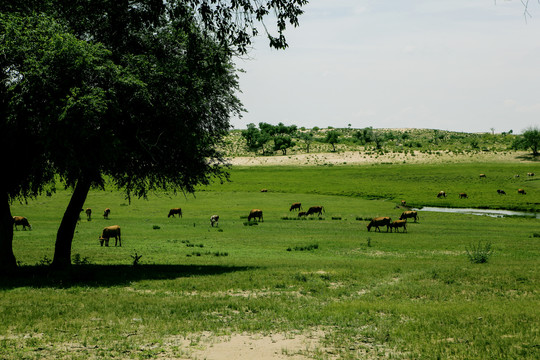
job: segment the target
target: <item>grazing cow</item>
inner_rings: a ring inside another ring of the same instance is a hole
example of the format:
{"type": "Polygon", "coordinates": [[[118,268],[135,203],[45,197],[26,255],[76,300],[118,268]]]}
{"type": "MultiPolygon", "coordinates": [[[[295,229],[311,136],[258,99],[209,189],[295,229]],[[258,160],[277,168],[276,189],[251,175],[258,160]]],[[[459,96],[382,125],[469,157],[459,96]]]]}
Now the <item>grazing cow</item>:
{"type": "Polygon", "coordinates": [[[108,217],[110,213],[110,208],[106,208],[104,211],[103,215],[104,219],[108,219],[108,217]]]}
{"type": "Polygon", "coordinates": [[[464,198],[468,198],[468,195],[465,193],[459,193],[459,195],[458,195],[460,199],[464,198]]]}
{"type": "Polygon", "coordinates": [[[109,247],[109,240],[111,237],[115,238],[115,245],[116,247],[118,243],[121,248],[121,235],[120,226],[116,225],[112,225],[114,226],[105,227],[103,230],[102,234],[99,238],[102,247],[105,241],[105,246],[109,247]]]}
{"type": "Polygon", "coordinates": [[[313,206],[309,208],[306,214],[306,216],[313,214],[318,214],[320,217],[322,214],[322,212],[325,212],[323,206],[313,206]]]}
{"type": "Polygon", "coordinates": [[[291,206],[289,211],[291,211],[297,209],[298,211],[302,210],[301,203],[297,202],[298,203],[293,203],[291,206]]]}
{"type": "Polygon", "coordinates": [[[91,208],[86,208],[85,212],[87,216],[87,221],[91,221],[91,216],[92,212],[91,208]]]}
{"type": "Polygon", "coordinates": [[[414,218],[414,220],[416,223],[418,218],[419,220],[419,216],[417,211],[406,211],[402,213],[399,219],[400,220],[405,220],[408,218],[414,218]]]}
{"type": "Polygon", "coordinates": [[[406,220],[397,220],[390,223],[390,230],[392,233],[392,229],[395,229],[397,233],[398,232],[398,228],[403,227],[403,232],[405,232],[407,231],[406,226],[406,220]]]}
{"type": "Polygon", "coordinates": [[[497,192],[499,195],[506,195],[505,191],[500,189],[498,189],[497,192]]]}
{"type": "Polygon", "coordinates": [[[405,200],[401,200],[401,206],[406,206],[406,201],[405,200]]]}
{"type": "Polygon", "coordinates": [[[266,189],[261,189],[260,192],[268,192],[268,190],[266,189]]]}
{"type": "Polygon", "coordinates": [[[212,215],[210,219],[211,223],[211,225],[213,228],[215,223],[217,227],[218,226],[219,216],[220,215],[212,215]]]}
{"type": "Polygon", "coordinates": [[[525,195],[526,193],[524,189],[519,189],[517,190],[518,194],[520,194],[525,195]]]}
{"type": "Polygon", "coordinates": [[[263,221],[263,215],[262,210],[258,209],[253,209],[250,212],[249,216],[248,214],[248,223],[253,217],[253,219],[257,218],[259,222],[260,221],[263,221]]]}
{"type": "Polygon", "coordinates": [[[447,196],[445,192],[444,191],[440,191],[437,195],[437,198],[445,197],[447,196]]]}
{"type": "Polygon", "coordinates": [[[181,208],[174,208],[170,209],[170,210],[168,214],[168,217],[174,217],[175,214],[178,214],[180,218],[181,216],[182,218],[182,212],[181,208]]]}
{"type": "Polygon", "coordinates": [[[30,223],[29,225],[28,219],[22,216],[13,216],[13,223],[16,230],[18,230],[17,226],[19,225],[23,226],[23,230],[26,230],[27,226],[31,231],[32,227],[30,223]]]}
{"type": "Polygon", "coordinates": [[[303,211],[302,211],[298,213],[298,217],[303,217],[301,216],[306,217],[307,215],[307,213],[303,211]]]}
{"type": "Polygon", "coordinates": [[[535,173],[529,172],[528,174],[527,172],[527,176],[535,176],[535,173]]]}
{"type": "Polygon", "coordinates": [[[482,178],[486,178],[486,175],[484,174],[480,174],[479,177],[482,178]]]}
{"type": "Polygon", "coordinates": [[[521,175],[517,174],[513,176],[516,178],[519,178],[520,176],[521,175]]]}
{"type": "Polygon", "coordinates": [[[387,226],[387,232],[388,232],[390,225],[392,221],[390,217],[376,217],[378,218],[373,218],[367,226],[368,233],[370,231],[371,227],[375,227],[380,233],[380,226],[387,226]]]}

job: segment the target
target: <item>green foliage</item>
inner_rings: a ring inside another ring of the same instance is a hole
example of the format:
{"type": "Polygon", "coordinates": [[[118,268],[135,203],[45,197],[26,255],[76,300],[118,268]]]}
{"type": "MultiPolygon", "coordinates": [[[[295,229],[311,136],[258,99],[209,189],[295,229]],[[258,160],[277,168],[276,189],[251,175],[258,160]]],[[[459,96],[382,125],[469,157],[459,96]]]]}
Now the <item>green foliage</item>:
{"type": "Polygon", "coordinates": [[[537,127],[528,127],[523,133],[523,134],[515,139],[513,144],[513,148],[518,149],[531,149],[533,156],[539,156],[540,140],[540,129],[537,127]]]}
{"type": "Polygon", "coordinates": [[[491,242],[487,242],[483,244],[480,240],[477,245],[471,244],[466,249],[467,256],[470,262],[475,263],[486,263],[493,254],[492,246],[491,242]]]}
{"type": "Polygon", "coordinates": [[[256,128],[255,124],[251,123],[247,125],[247,129],[241,132],[242,137],[246,140],[246,144],[249,150],[255,152],[262,150],[263,154],[268,153],[265,146],[271,142],[271,147],[272,151],[281,151],[283,155],[286,155],[288,149],[296,144],[291,137],[296,134],[297,129],[296,125],[287,126],[282,123],[275,125],[260,122],[259,125],[259,129],[256,128]]]}
{"type": "Polygon", "coordinates": [[[335,146],[339,141],[339,138],[341,134],[337,131],[335,130],[331,130],[327,132],[325,137],[324,142],[331,144],[334,152],[336,151],[335,146]]]}

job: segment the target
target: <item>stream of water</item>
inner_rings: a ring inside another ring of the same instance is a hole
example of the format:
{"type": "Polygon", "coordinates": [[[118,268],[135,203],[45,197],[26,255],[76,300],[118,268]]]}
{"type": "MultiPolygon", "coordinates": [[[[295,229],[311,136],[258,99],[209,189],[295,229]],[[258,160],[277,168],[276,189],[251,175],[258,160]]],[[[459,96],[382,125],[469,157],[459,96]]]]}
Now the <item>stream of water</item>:
{"type": "Polygon", "coordinates": [[[442,212],[453,213],[457,213],[489,216],[494,217],[517,216],[522,216],[535,218],[540,220],[540,213],[536,212],[525,212],[521,211],[501,210],[483,209],[467,208],[455,208],[435,207],[431,207],[427,206],[419,209],[413,209],[419,211],[442,212]]]}

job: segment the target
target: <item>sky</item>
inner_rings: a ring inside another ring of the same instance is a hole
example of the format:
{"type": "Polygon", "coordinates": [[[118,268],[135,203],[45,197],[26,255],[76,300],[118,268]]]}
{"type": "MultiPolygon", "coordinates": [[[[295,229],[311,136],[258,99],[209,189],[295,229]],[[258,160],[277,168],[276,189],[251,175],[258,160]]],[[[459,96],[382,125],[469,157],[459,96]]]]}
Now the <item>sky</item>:
{"type": "Polygon", "coordinates": [[[524,14],[524,5],[518,0],[311,0],[300,17],[300,27],[288,27],[285,34],[289,47],[285,50],[271,50],[265,37],[257,37],[248,57],[236,60],[237,67],[244,70],[239,79],[241,92],[239,96],[247,111],[241,118],[234,118],[231,122],[235,129],[244,129],[248,123],[292,124],[308,128],[318,127],[387,128],[422,128],[469,132],[508,132],[521,133],[525,128],[540,125],[540,2],[530,0],[528,16],[524,14]]]}

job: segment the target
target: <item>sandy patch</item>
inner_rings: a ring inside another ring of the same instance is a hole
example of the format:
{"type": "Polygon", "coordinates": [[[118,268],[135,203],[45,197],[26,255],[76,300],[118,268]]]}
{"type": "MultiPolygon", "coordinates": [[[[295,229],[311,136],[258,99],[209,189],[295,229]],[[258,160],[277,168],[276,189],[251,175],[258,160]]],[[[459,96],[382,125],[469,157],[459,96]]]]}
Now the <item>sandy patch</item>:
{"type": "Polygon", "coordinates": [[[270,360],[286,359],[291,360],[303,360],[312,359],[325,353],[324,358],[333,359],[321,345],[321,341],[326,334],[321,330],[316,330],[306,334],[248,334],[244,333],[224,336],[214,336],[210,331],[188,337],[176,337],[165,340],[166,348],[177,348],[182,349],[181,354],[163,354],[158,359],[213,360],[243,360],[247,359],[270,360]]]}
{"type": "Polygon", "coordinates": [[[228,158],[227,162],[234,166],[260,166],[291,165],[297,166],[304,165],[356,165],[382,163],[435,163],[439,162],[448,163],[479,162],[506,162],[525,161],[521,158],[528,154],[525,152],[511,151],[500,153],[484,152],[480,152],[465,154],[457,154],[442,151],[430,154],[417,152],[413,155],[409,153],[388,153],[381,155],[370,152],[354,151],[343,151],[345,152],[327,153],[319,153],[299,154],[287,156],[245,156],[228,158]]]}

